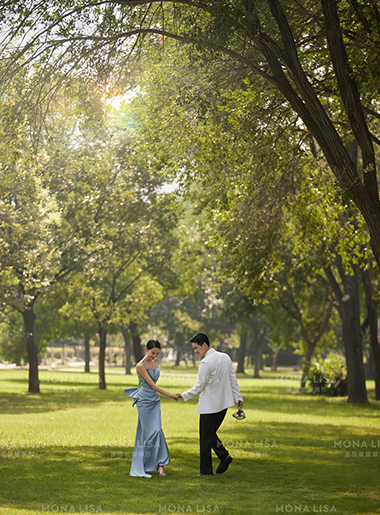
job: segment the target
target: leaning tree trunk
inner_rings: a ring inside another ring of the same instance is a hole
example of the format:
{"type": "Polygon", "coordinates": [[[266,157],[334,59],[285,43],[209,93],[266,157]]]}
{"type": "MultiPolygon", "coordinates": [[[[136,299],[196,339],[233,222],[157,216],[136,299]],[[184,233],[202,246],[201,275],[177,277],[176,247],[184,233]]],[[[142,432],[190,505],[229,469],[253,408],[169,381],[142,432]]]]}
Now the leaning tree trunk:
{"type": "Polygon", "coordinates": [[[29,363],[29,386],[28,391],[31,393],[40,393],[38,367],[38,355],[34,337],[34,323],[36,318],[33,310],[35,301],[33,300],[25,309],[22,313],[26,338],[26,346],[28,355],[29,363]]]}
{"type": "MultiPolygon", "coordinates": [[[[322,0],[321,4],[328,48],[336,79],[350,127],[361,151],[363,172],[360,176],[349,155],[324,106],[320,101],[301,64],[291,28],[287,20],[286,14],[278,0],[268,0],[267,2],[273,16],[277,23],[284,46],[280,50],[256,23],[256,16],[251,16],[251,22],[248,26],[248,34],[266,58],[271,74],[266,77],[287,100],[303,121],[319,145],[331,169],[345,193],[349,195],[363,216],[369,230],[371,247],[380,270],[380,207],[375,156],[372,139],[365,117],[359,90],[352,72],[349,58],[346,50],[338,12],[338,2],[334,0],[322,0]],[[284,70],[287,70],[291,78],[290,82],[284,70]]],[[[256,72],[255,65],[250,66],[256,72]]]]}
{"type": "Polygon", "coordinates": [[[247,334],[245,331],[244,333],[240,335],[240,345],[238,355],[238,360],[237,373],[243,373],[244,375],[244,362],[246,354],[247,342],[247,334]]]}
{"type": "Polygon", "coordinates": [[[133,346],[133,350],[135,358],[136,363],[138,363],[143,358],[143,354],[141,348],[141,340],[140,336],[138,332],[138,327],[136,322],[132,322],[129,324],[129,328],[131,333],[133,346]]]}
{"type": "Polygon", "coordinates": [[[105,370],[105,362],[106,340],[107,332],[104,327],[100,326],[98,329],[100,342],[99,355],[99,389],[106,389],[105,370]]]}

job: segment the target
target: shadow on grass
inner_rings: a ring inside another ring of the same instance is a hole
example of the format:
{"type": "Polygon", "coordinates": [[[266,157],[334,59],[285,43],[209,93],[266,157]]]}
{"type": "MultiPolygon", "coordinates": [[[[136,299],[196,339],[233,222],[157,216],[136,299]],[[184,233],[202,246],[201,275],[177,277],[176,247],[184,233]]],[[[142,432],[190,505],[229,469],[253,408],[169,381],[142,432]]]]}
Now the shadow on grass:
{"type": "MultiPolygon", "coordinates": [[[[255,513],[260,514],[295,511],[302,505],[302,511],[314,512],[314,507],[334,506],[337,513],[374,514],[380,504],[378,481],[380,474],[380,439],[375,428],[359,424],[357,419],[378,418],[379,405],[353,406],[342,400],[286,393],[286,385],[255,382],[253,385],[242,381],[241,388],[249,415],[246,421],[239,422],[232,419],[230,411],[218,434],[233,457],[233,461],[226,474],[203,478],[197,477],[199,466],[196,399],[189,402],[188,410],[179,400],[178,407],[168,397],[161,397],[165,419],[164,429],[172,461],[167,468],[168,477],[162,479],[155,473],[152,479],[130,478],[129,473],[133,450],[132,446],[84,445],[74,446],[71,437],[67,446],[42,446],[30,449],[0,448],[0,505],[5,508],[57,512],[95,512],[148,514],[182,512],[255,513]],[[191,423],[182,418],[181,406],[191,418],[191,423]],[[169,425],[169,412],[173,416],[174,426],[169,425]],[[166,403],[174,407],[171,411],[166,403]]],[[[129,409],[133,400],[124,396],[123,387],[136,384],[136,377],[112,379],[107,390],[99,390],[96,384],[84,383],[79,377],[75,382],[43,383],[43,393],[36,395],[19,392],[3,392],[0,398],[0,413],[19,414],[40,413],[57,410],[91,408],[108,404],[116,410],[109,409],[104,434],[105,441],[115,441],[115,434],[111,432],[113,423],[117,427],[121,402],[129,409]]],[[[29,425],[28,418],[20,419],[26,431],[38,431],[39,418],[29,425]]],[[[8,377],[8,385],[18,383],[27,389],[27,380],[8,377]]],[[[83,417],[79,423],[85,428],[95,419],[83,417]]],[[[163,376],[160,386],[175,391],[163,376]]],[[[75,425],[66,427],[75,434],[75,425]]],[[[124,421],[118,432],[124,434],[124,421]]]]}
{"type": "MultiPolygon", "coordinates": [[[[41,394],[33,394],[7,391],[1,393],[0,402],[0,414],[17,414],[40,413],[67,409],[99,406],[111,402],[127,402],[126,407],[131,404],[132,400],[124,395],[124,387],[136,386],[135,382],[123,384],[109,384],[106,390],[100,390],[97,384],[86,384],[80,381],[72,382],[61,384],[41,384],[41,394]]],[[[380,403],[376,400],[364,405],[348,404],[345,398],[331,398],[320,396],[287,393],[285,388],[281,388],[246,389],[242,388],[245,409],[252,409],[256,412],[323,417],[345,418],[355,416],[378,419],[380,424],[380,403]]],[[[170,391],[184,391],[164,379],[160,383],[161,387],[170,391]]],[[[162,404],[176,402],[165,396],[160,396],[162,404]]],[[[177,404],[179,410],[184,403],[180,399],[177,404]]],[[[197,398],[188,403],[192,403],[196,410],[197,398]]],[[[249,422],[256,421],[250,417],[249,422]]]]}
{"type": "MultiPolygon", "coordinates": [[[[248,513],[262,513],[274,513],[276,505],[307,505],[311,512],[313,504],[335,506],[337,513],[373,513],[375,496],[370,494],[375,484],[368,479],[375,476],[375,470],[369,471],[363,460],[353,463],[338,454],[332,459],[327,456],[326,449],[320,446],[320,435],[313,433],[313,426],[305,424],[302,428],[303,433],[312,437],[299,440],[294,424],[284,424],[282,428],[283,439],[279,447],[268,451],[268,455],[258,457],[255,449],[250,449],[250,455],[239,456],[237,449],[231,449],[234,459],[226,474],[203,478],[198,477],[198,455],[197,438],[172,437],[168,441],[172,461],[166,469],[168,475],[164,479],[155,474],[152,479],[133,478],[128,475],[133,451],[132,447],[114,448],[101,446],[65,447],[46,447],[34,450],[32,454],[25,457],[14,456],[0,457],[2,481],[0,496],[2,506],[40,511],[74,511],[79,512],[90,511],[90,505],[100,512],[151,513],[168,512],[179,511],[185,506],[184,512],[197,512],[197,507],[215,506],[218,512],[229,513],[232,498],[240,500],[234,504],[234,513],[248,513]],[[351,510],[342,510],[342,500],[354,494],[354,499],[349,499],[351,510]],[[184,448],[190,445],[192,450],[184,448]]],[[[324,438],[328,439],[335,428],[324,428],[324,438]]]]}
{"type": "MultiPolygon", "coordinates": [[[[16,415],[20,414],[43,413],[75,408],[80,409],[87,407],[93,408],[97,406],[106,405],[111,402],[115,403],[125,403],[126,408],[132,405],[133,400],[124,394],[124,387],[129,387],[132,385],[112,385],[105,390],[101,390],[95,385],[84,386],[83,383],[72,383],[68,386],[64,386],[60,385],[57,387],[50,385],[44,388],[40,394],[35,394],[26,392],[22,393],[1,392],[0,399],[0,414],[11,414],[16,415]]],[[[161,404],[172,404],[176,401],[164,396],[160,396],[161,404]]],[[[165,385],[163,387],[175,392],[176,390],[165,385]]],[[[177,401],[179,406],[184,401],[177,401]]]]}
{"type": "Polygon", "coordinates": [[[378,418],[380,423],[380,403],[377,401],[366,404],[355,404],[347,403],[347,398],[331,398],[322,396],[318,396],[299,394],[288,394],[283,391],[266,394],[256,394],[244,392],[245,406],[247,403],[255,409],[266,412],[296,414],[309,414],[315,416],[331,416],[336,417],[361,416],[378,418]]]}
{"type": "Polygon", "coordinates": [[[39,394],[25,394],[2,392],[0,400],[0,413],[5,414],[18,414],[41,413],[72,408],[74,403],[77,408],[85,407],[91,404],[94,406],[106,403],[110,401],[110,396],[105,395],[101,396],[95,389],[94,392],[72,392],[68,393],[52,392],[46,392],[39,394]],[[75,394],[75,401],[72,399],[75,394]]]}
{"type": "MultiPolygon", "coordinates": [[[[166,494],[183,483],[183,476],[196,476],[197,455],[187,452],[185,457],[183,451],[172,452],[172,463],[166,467],[168,477],[162,478],[155,474],[150,482],[143,478],[131,478],[129,474],[133,451],[132,447],[119,448],[115,447],[68,447],[62,448],[46,447],[42,449],[36,449],[26,457],[15,456],[15,451],[8,457],[2,458],[0,454],[1,472],[6,480],[0,494],[1,506],[11,506],[15,508],[26,508],[42,511],[71,511],[86,511],[85,506],[101,507],[97,510],[103,512],[146,513],[158,511],[158,501],[164,503],[166,494]],[[148,487],[153,488],[149,494],[148,487]]],[[[178,502],[182,496],[178,495],[178,502]]]]}

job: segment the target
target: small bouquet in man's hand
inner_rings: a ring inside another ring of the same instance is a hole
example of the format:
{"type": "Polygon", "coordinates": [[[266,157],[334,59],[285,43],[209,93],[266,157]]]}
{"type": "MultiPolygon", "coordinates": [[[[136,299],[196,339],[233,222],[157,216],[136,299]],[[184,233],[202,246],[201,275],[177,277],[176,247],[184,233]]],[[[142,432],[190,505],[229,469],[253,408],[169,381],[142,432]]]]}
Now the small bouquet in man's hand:
{"type": "Polygon", "coordinates": [[[238,411],[234,412],[232,416],[238,420],[242,420],[246,418],[245,412],[242,409],[242,405],[243,405],[242,401],[239,401],[237,404],[238,408],[238,411]]]}

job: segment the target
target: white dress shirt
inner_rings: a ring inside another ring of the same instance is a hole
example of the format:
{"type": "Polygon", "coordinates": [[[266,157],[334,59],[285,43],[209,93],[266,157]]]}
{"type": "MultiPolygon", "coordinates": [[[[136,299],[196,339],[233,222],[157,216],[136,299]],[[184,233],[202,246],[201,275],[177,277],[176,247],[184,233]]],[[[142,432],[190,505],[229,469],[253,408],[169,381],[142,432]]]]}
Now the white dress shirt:
{"type": "Polygon", "coordinates": [[[232,362],[229,356],[223,352],[219,352],[210,347],[205,354],[199,365],[197,380],[195,386],[183,393],[182,397],[185,402],[198,395],[199,399],[197,409],[198,414],[216,413],[237,403],[238,401],[243,400],[240,391],[232,362]]]}

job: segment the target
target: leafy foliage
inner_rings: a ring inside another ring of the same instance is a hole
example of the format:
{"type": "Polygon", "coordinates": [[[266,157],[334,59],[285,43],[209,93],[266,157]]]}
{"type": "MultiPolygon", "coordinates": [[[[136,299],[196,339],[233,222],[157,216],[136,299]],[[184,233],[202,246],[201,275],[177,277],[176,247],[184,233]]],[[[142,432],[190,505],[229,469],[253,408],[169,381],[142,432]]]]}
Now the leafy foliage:
{"type": "Polygon", "coordinates": [[[313,392],[317,394],[325,394],[332,397],[339,396],[347,396],[347,372],[344,357],[331,353],[324,359],[320,358],[309,368],[308,377],[309,385],[313,387],[313,392]]]}

